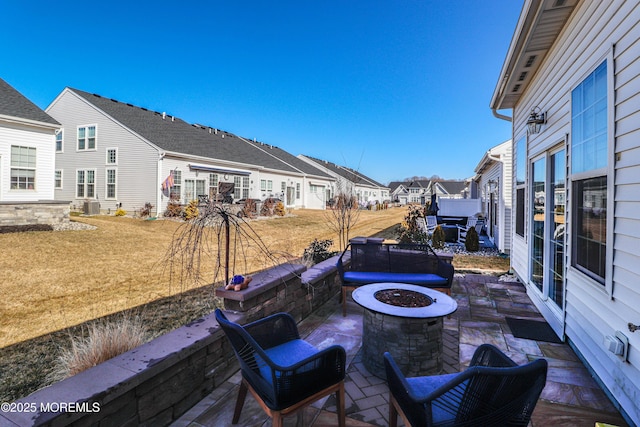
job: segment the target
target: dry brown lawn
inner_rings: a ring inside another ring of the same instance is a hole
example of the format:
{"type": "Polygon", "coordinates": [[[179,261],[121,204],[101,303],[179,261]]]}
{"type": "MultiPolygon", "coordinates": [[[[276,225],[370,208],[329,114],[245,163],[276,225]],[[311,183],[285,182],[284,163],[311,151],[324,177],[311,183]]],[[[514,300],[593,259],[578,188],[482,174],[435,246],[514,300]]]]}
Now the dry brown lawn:
{"type": "MultiPolygon", "coordinates": [[[[0,235],[0,247],[5,249],[0,261],[0,286],[3,296],[0,302],[0,348],[132,307],[211,283],[214,277],[214,261],[206,262],[202,265],[203,274],[199,282],[180,283],[169,278],[166,259],[167,252],[181,223],[161,220],[151,221],[121,217],[99,216],[73,219],[98,227],[88,231],[31,232],[0,235]]],[[[250,226],[272,252],[280,255],[282,259],[301,256],[303,251],[314,238],[337,240],[329,228],[325,211],[295,210],[291,216],[251,221],[250,226]]],[[[359,235],[368,236],[380,233],[400,223],[405,215],[405,208],[393,208],[375,212],[361,210],[359,220],[351,233],[352,237],[359,235]]],[[[247,264],[238,265],[235,274],[246,274],[269,266],[265,256],[247,251],[247,264]]]]}

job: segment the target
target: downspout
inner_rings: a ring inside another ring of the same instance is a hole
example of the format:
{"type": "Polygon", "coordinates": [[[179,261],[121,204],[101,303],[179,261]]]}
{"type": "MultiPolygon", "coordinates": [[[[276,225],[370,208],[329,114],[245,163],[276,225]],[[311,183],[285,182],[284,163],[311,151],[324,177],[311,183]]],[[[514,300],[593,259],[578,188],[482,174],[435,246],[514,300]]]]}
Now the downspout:
{"type": "Polygon", "coordinates": [[[166,154],[164,151],[159,153],[157,165],[158,186],[156,192],[157,190],[156,211],[156,217],[160,216],[162,200],[163,198],[162,185],[162,181],[163,177],[162,174],[162,170],[163,160],[166,154]]]}

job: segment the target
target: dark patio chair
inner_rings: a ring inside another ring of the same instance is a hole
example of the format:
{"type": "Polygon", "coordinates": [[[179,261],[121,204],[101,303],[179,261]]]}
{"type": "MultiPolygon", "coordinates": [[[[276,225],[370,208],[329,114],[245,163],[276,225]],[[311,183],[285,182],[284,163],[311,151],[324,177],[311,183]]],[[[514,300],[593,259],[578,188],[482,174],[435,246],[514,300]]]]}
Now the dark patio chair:
{"type": "Polygon", "coordinates": [[[390,390],[390,404],[389,421],[391,427],[396,427],[398,413],[406,425],[414,427],[433,426],[527,426],[538,399],[546,382],[547,360],[541,359],[519,366],[497,348],[488,344],[483,344],[476,349],[469,368],[461,373],[409,378],[405,378],[388,352],[384,354],[386,374],[390,390]]]}
{"type": "Polygon", "coordinates": [[[243,405],[248,391],[254,396],[262,408],[271,418],[274,427],[283,426],[283,417],[325,396],[336,393],[338,417],[338,426],[345,427],[344,386],[346,356],[343,347],[335,345],[320,351],[300,338],[296,325],[292,317],[286,313],[278,313],[243,326],[228,320],[221,310],[217,309],[215,313],[216,318],[229,340],[240,363],[242,378],[234,412],[232,423],[236,424],[239,420],[243,405]]]}

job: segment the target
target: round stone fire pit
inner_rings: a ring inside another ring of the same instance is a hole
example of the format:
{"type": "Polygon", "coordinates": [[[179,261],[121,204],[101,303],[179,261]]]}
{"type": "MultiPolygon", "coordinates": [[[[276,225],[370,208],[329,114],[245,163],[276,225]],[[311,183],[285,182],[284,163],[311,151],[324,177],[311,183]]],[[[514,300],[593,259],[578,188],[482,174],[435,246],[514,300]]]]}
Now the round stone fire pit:
{"type": "Polygon", "coordinates": [[[442,360],[443,344],[442,339],[443,317],[452,313],[457,309],[457,303],[450,297],[443,293],[420,286],[398,283],[378,283],[358,287],[352,294],[353,300],[364,308],[363,325],[363,363],[369,372],[381,378],[385,378],[383,355],[385,351],[389,351],[400,368],[407,377],[438,374],[442,371],[442,360]]]}

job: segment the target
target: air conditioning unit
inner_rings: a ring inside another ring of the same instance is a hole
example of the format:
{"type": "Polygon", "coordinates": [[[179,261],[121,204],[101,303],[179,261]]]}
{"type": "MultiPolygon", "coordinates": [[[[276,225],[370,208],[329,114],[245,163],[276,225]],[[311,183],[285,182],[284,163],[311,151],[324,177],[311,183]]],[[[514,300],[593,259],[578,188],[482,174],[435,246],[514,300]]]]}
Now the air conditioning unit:
{"type": "Polygon", "coordinates": [[[83,207],[83,213],[86,215],[99,215],[100,213],[100,203],[97,201],[85,201],[83,207]]]}

